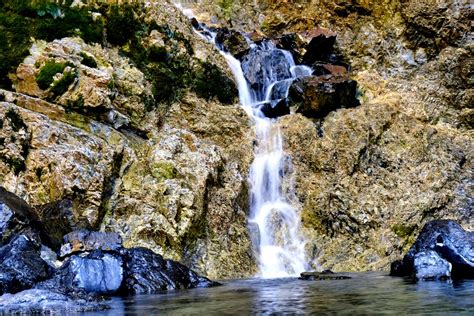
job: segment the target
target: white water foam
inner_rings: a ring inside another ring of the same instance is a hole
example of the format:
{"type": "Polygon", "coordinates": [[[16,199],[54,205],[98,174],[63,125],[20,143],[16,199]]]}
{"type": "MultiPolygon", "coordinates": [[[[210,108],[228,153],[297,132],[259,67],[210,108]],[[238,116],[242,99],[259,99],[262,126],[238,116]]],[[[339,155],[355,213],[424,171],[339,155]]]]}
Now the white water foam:
{"type": "MultiPolygon", "coordinates": [[[[284,85],[284,98],[288,97],[288,90],[294,79],[311,75],[312,69],[306,66],[296,65],[290,52],[275,48],[272,43],[267,42],[259,45],[253,44],[251,49],[262,50],[269,52],[276,51],[283,54],[291,77],[277,80],[278,75],[272,62],[259,66],[265,68],[266,77],[264,78],[262,88],[257,91],[251,89],[245,77],[240,61],[228,53],[219,50],[226,60],[235,78],[238,87],[240,103],[243,108],[255,123],[256,139],[255,157],[250,169],[249,180],[251,187],[251,205],[249,225],[259,228],[250,231],[256,231],[257,249],[259,260],[260,276],[264,278],[273,278],[294,276],[307,269],[304,247],[305,243],[299,232],[300,226],[299,214],[282,193],[282,180],[284,176],[285,160],[282,135],[277,120],[267,118],[261,110],[262,106],[269,103],[273,106],[280,100],[272,100],[272,93],[276,85],[284,85]]],[[[205,29],[205,33],[194,30],[199,35],[215,45],[216,34],[209,29],[205,29]]],[[[192,16],[192,11],[186,10],[186,16],[192,16]]]]}

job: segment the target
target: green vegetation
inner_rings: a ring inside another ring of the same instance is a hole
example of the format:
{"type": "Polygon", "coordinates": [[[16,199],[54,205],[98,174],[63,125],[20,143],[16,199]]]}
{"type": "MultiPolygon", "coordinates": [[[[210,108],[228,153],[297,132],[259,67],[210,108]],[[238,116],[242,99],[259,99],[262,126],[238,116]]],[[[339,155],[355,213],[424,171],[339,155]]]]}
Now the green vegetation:
{"type": "MultiPolygon", "coordinates": [[[[211,64],[198,62],[197,67],[192,45],[183,34],[166,25],[159,25],[154,22],[144,22],[139,18],[144,3],[112,4],[100,1],[93,1],[82,7],[71,7],[72,0],[66,0],[54,3],[47,0],[3,0],[0,4],[0,88],[11,88],[11,83],[8,74],[14,71],[28,54],[32,38],[49,41],[69,36],[79,36],[89,43],[110,44],[119,47],[121,53],[130,58],[152,83],[154,100],[148,98],[144,100],[147,110],[154,110],[159,103],[170,104],[178,100],[190,89],[194,91],[201,97],[208,99],[216,97],[223,103],[232,103],[237,95],[234,83],[230,80],[216,67],[211,64]],[[165,46],[142,47],[142,38],[149,35],[152,30],[156,30],[163,34],[165,46]]],[[[49,88],[54,96],[62,95],[78,75],[76,70],[64,73],[66,64],[49,62],[40,69],[37,79],[38,85],[44,90],[49,88]],[[58,73],[63,73],[63,77],[55,83],[53,77],[58,73]]],[[[92,68],[97,68],[97,59],[83,51],[80,55],[82,64],[92,68]]],[[[220,3],[224,12],[232,12],[232,1],[224,0],[220,3]]],[[[110,82],[111,88],[115,87],[114,83],[110,82]]],[[[160,111],[167,110],[164,106],[160,111]]]]}
{"type": "Polygon", "coordinates": [[[233,102],[238,92],[233,81],[228,78],[218,67],[213,64],[205,62],[201,62],[195,74],[193,85],[193,89],[200,98],[210,99],[216,96],[220,102],[229,104],[233,102]]]}
{"type": "Polygon", "coordinates": [[[93,68],[97,68],[98,66],[96,60],[90,55],[84,52],[82,52],[78,55],[83,58],[82,59],[81,63],[86,66],[93,68]]]}
{"type": "Polygon", "coordinates": [[[54,76],[59,73],[63,73],[64,69],[69,65],[64,62],[57,62],[53,60],[48,60],[45,64],[40,70],[40,71],[36,78],[36,81],[39,87],[43,90],[44,90],[48,89],[53,82],[54,80],[54,76]]]}
{"type": "Polygon", "coordinates": [[[412,226],[401,224],[397,224],[392,227],[392,230],[398,237],[403,238],[409,237],[413,232],[416,228],[416,226],[412,226]]]}

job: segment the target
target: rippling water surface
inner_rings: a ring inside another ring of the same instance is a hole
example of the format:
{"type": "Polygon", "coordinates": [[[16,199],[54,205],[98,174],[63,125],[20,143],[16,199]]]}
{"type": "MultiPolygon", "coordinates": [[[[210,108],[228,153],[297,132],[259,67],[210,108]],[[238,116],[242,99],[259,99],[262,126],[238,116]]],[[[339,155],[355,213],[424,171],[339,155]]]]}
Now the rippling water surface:
{"type": "Polygon", "coordinates": [[[380,273],[364,273],[362,274],[347,274],[354,278],[347,280],[321,281],[304,281],[292,278],[280,279],[258,279],[222,281],[223,286],[209,289],[198,289],[170,292],[163,294],[137,296],[123,299],[115,298],[111,303],[113,310],[95,315],[154,315],[158,314],[173,315],[223,315],[276,314],[404,314],[474,315],[474,280],[450,283],[440,282],[422,282],[414,284],[400,278],[393,278],[380,273]]]}

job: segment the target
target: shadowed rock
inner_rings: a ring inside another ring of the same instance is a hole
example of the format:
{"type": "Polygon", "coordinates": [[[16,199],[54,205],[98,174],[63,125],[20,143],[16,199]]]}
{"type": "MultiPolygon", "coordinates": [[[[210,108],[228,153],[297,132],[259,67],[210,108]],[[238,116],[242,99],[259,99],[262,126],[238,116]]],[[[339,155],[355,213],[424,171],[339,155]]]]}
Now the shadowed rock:
{"type": "Polygon", "coordinates": [[[37,215],[31,207],[22,199],[0,186],[0,245],[2,245],[14,236],[21,233],[24,229],[29,227],[32,225],[37,227],[39,220],[37,215]]]}
{"type": "Polygon", "coordinates": [[[41,219],[42,224],[40,228],[42,242],[52,248],[53,250],[58,251],[63,243],[63,236],[77,229],[89,229],[91,228],[86,218],[76,219],[73,210],[73,204],[72,200],[66,199],[57,201],[36,207],[36,209],[41,219]]]}
{"type": "Polygon", "coordinates": [[[260,109],[265,116],[269,118],[275,118],[286,115],[290,114],[290,109],[285,98],[276,103],[274,107],[273,105],[269,102],[263,104],[260,109]]]}
{"type": "Polygon", "coordinates": [[[34,240],[35,236],[33,233],[28,236],[23,234],[16,237],[8,244],[0,248],[0,294],[7,293],[15,293],[32,287],[38,282],[46,279],[51,276],[52,270],[44,260],[40,257],[40,244],[38,239],[34,240]]]}

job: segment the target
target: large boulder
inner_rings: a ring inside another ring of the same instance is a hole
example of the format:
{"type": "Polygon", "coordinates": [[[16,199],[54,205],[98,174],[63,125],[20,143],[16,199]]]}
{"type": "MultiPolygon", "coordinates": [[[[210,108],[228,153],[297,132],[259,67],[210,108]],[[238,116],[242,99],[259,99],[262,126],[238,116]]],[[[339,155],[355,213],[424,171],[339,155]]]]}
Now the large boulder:
{"type": "Polygon", "coordinates": [[[33,231],[28,234],[19,235],[12,239],[10,243],[0,248],[0,294],[7,293],[15,293],[33,287],[36,283],[46,279],[51,275],[52,271],[51,267],[41,258],[40,249],[41,246],[33,231]]]}
{"type": "Polygon", "coordinates": [[[124,271],[124,280],[122,286],[122,293],[130,295],[137,294],[146,294],[155,293],[159,291],[191,288],[215,286],[219,284],[203,277],[181,264],[170,260],[166,260],[161,256],[148,249],[142,248],[123,249],[124,271]]]}
{"type": "Polygon", "coordinates": [[[392,264],[391,275],[398,276],[415,276],[419,278],[429,277],[432,272],[435,277],[442,276],[448,277],[446,270],[451,270],[451,276],[454,278],[474,278],[474,232],[465,231],[458,223],[450,220],[436,220],[430,222],[425,225],[415,243],[401,261],[392,264]],[[452,270],[447,268],[448,264],[452,266],[452,270]]]}
{"type": "Polygon", "coordinates": [[[70,297],[63,294],[52,291],[39,289],[30,289],[14,294],[5,294],[0,297],[0,313],[2,314],[55,314],[60,312],[65,314],[103,310],[109,308],[106,305],[93,301],[83,299],[75,300],[70,297]]]}
{"type": "Polygon", "coordinates": [[[330,30],[322,28],[317,28],[305,33],[305,36],[312,38],[306,46],[306,51],[302,59],[302,64],[312,64],[317,61],[328,61],[334,59],[334,45],[336,42],[336,34],[330,30]]]}

